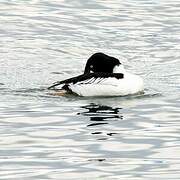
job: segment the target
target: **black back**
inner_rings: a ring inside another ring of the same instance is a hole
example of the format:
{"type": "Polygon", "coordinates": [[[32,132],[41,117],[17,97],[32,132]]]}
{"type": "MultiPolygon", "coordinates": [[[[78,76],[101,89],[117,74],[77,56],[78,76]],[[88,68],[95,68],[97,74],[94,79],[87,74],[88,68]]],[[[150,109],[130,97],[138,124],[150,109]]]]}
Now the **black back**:
{"type": "Polygon", "coordinates": [[[53,89],[57,86],[63,84],[68,85],[70,83],[77,84],[75,83],[80,82],[93,78],[95,79],[100,78],[110,78],[123,79],[124,77],[124,75],[120,73],[107,73],[101,72],[98,72],[94,73],[88,73],[84,74],[71,78],[61,81],[57,82],[51,86],[47,88],[49,89],[53,89]]]}
{"type": "Polygon", "coordinates": [[[84,73],[96,72],[100,72],[113,73],[113,68],[117,65],[121,64],[119,60],[113,57],[107,55],[103,53],[96,53],[92,55],[88,60],[85,67],[84,73]]]}

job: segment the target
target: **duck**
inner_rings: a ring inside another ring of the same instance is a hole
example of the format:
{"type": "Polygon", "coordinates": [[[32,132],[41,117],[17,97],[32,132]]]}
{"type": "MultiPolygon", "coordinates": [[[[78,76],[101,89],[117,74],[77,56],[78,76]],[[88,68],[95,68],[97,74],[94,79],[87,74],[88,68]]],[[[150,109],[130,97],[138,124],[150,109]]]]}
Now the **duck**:
{"type": "Polygon", "coordinates": [[[93,54],[87,61],[83,74],[67,79],[60,81],[56,82],[47,89],[52,90],[56,90],[57,93],[62,91],[69,94],[75,94],[77,95],[86,97],[87,96],[124,96],[131,95],[139,93],[142,93],[144,89],[144,85],[143,80],[140,76],[129,72],[125,70],[124,66],[121,63],[117,58],[110,56],[101,52],[100,52],[93,54]]]}

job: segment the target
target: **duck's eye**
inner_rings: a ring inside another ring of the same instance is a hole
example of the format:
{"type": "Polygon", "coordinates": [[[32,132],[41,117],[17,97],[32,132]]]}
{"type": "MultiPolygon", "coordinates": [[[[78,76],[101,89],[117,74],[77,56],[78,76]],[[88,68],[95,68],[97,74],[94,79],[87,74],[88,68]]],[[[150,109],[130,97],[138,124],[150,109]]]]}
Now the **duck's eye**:
{"type": "Polygon", "coordinates": [[[91,65],[90,67],[92,70],[93,66],[93,65],[91,65]]]}

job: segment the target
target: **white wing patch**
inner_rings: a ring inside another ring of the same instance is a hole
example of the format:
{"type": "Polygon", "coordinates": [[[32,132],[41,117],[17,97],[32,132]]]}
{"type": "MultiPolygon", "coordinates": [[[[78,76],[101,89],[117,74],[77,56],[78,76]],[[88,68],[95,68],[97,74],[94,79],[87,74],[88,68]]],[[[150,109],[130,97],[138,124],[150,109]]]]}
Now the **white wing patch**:
{"type": "MultiPolygon", "coordinates": [[[[98,85],[96,84],[103,85],[109,85],[116,86],[117,84],[118,79],[117,81],[117,79],[113,77],[103,78],[96,78],[92,77],[92,78],[82,81],[75,83],[74,85],[78,85],[80,86],[89,84],[87,85],[98,85]]],[[[70,84],[72,85],[74,84],[70,84]]]]}

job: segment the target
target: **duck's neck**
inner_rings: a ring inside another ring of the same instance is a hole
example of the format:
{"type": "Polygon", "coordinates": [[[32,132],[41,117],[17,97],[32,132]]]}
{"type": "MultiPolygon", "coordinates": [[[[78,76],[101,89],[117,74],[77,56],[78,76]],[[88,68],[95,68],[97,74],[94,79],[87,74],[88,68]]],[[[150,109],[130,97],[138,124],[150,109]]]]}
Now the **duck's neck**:
{"type": "Polygon", "coordinates": [[[125,67],[121,64],[120,65],[116,65],[113,70],[113,73],[125,73],[127,71],[123,68],[125,67]]]}

